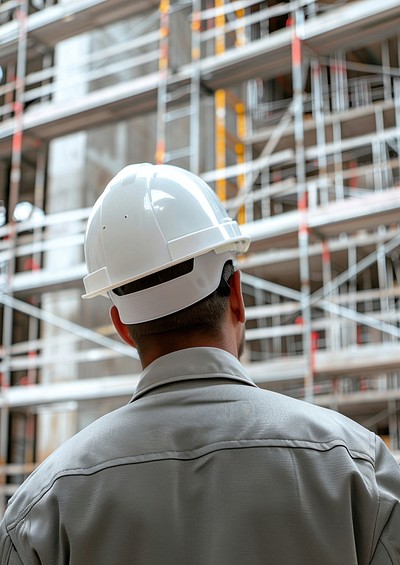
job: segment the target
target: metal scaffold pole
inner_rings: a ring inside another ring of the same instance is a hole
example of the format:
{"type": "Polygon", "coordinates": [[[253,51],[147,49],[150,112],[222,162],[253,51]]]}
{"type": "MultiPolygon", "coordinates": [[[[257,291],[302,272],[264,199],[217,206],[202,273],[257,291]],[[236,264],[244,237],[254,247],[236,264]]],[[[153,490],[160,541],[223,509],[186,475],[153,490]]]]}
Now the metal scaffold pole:
{"type": "Polygon", "coordinates": [[[157,164],[161,164],[165,162],[166,148],[166,121],[167,99],[168,70],[169,58],[169,18],[170,4],[169,0],[161,0],[159,8],[160,17],[159,60],[159,81],[157,95],[157,110],[158,114],[157,119],[156,145],[155,160],[157,164]]]}
{"type": "MultiPolygon", "coordinates": [[[[10,228],[9,237],[11,255],[8,263],[7,279],[8,288],[12,287],[15,271],[15,258],[16,236],[13,214],[19,198],[21,179],[22,133],[22,122],[24,107],[24,100],[26,65],[27,41],[27,26],[28,4],[27,0],[21,0],[15,12],[19,29],[16,73],[15,82],[15,96],[13,105],[14,113],[14,129],[12,139],[10,186],[8,205],[8,220],[10,228]]],[[[11,386],[11,372],[10,365],[14,315],[12,306],[3,305],[3,335],[4,369],[0,376],[0,388],[11,386]]],[[[8,439],[10,427],[8,407],[4,407],[1,411],[0,418],[0,465],[6,464],[8,455],[8,439]]],[[[4,497],[0,495],[0,516],[4,512],[4,497]]],[[[0,477],[0,486],[4,479],[0,477]]]]}
{"type": "Polygon", "coordinates": [[[200,152],[199,148],[200,132],[200,76],[201,44],[200,38],[201,30],[201,18],[200,16],[201,0],[193,0],[192,8],[191,41],[192,41],[191,48],[192,71],[190,95],[190,170],[195,174],[199,174],[200,170],[200,152]]]}
{"type": "Polygon", "coordinates": [[[299,246],[300,277],[301,283],[301,311],[303,350],[305,357],[304,393],[305,401],[313,402],[313,391],[314,369],[311,332],[310,280],[308,249],[309,242],[308,211],[308,193],[306,179],[304,133],[303,82],[302,57],[302,41],[299,34],[299,30],[303,23],[303,12],[299,10],[294,13],[292,25],[292,72],[295,151],[297,194],[297,202],[299,214],[298,242],[299,246]]]}

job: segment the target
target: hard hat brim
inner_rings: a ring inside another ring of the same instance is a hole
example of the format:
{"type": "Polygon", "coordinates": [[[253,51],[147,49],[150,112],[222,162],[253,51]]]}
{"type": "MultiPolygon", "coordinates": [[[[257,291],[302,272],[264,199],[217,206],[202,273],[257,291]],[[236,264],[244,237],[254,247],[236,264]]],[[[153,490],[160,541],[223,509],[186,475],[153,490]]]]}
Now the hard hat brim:
{"type": "Polygon", "coordinates": [[[125,324],[137,324],[160,318],[179,311],[196,303],[208,296],[219,287],[224,264],[229,261],[236,265],[235,256],[231,251],[218,254],[213,251],[195,258],[192,271],[186,274],[155,286],[129,294],[120,296],[111,291],[108,294],[111,300],[118,310],[121,320],[125,324]]]}

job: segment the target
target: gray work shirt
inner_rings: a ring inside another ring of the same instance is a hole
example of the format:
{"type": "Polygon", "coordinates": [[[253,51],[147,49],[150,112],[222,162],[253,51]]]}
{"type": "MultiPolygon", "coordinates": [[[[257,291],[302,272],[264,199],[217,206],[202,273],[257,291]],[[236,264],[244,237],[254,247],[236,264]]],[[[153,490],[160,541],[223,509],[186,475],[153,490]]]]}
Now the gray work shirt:
{"type": "Polygon", "coordinates": [[[175,352],[158,359],[144,370],[136,394],[130,403],[93,423],[63,445],[34,472],[12,498],[0,529],[0,564],[143,565],[352,565],[400,563],[400,471],[396,462],[378,437],[340,414],[258,388],[233,356],[219,349],[195,348],[175,352]]]}

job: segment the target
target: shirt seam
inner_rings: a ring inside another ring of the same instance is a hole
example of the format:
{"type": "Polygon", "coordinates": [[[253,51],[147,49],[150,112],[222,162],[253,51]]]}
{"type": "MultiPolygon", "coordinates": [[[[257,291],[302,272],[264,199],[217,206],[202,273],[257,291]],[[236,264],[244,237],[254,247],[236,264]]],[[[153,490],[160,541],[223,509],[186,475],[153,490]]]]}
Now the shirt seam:
{"type": "Polygon", "coordinates": [[[20,511],[16,518],[8,523],[7,531],[11,531],[23,520],[47,492],[51,490],[57,481],[65,477],[81,475],[89,476],[116,466],[139,464],[167,460],[191,461],[205,456],[217,451],[240,449],[263,448],[267,447],[314,450],[322,452],[331,450],[337,447],[345,448],[352,459],[362,459],[368,462],[373,466],[373,462],[367,454],[351,449],[339,438],[332,438],[324,442],[315,442],[303,439],[261,438],[221,441],[205,445],[194,450],[184,451],[163,451],[137,454],[130,456],[109,459],[90,467],[78,467],[65,469],[54,475],[51,480],[37,495],[24,510],[20,511]]]}

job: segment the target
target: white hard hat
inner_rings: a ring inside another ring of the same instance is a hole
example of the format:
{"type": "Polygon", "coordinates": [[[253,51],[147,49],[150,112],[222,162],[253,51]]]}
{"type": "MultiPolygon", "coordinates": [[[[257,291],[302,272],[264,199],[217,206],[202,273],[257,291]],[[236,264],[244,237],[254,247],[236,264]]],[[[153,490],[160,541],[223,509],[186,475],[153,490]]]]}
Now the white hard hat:
{"type": "Polygon", "coordinates": [[[169,165],[153,165],[146,163],[124,167],[111,181],[95,204],[89,217],[85,240],[85,258],[89,274],[84,279],[86,293],[82,298],[91,298],[101,295],[108,296],[117,307],[122,321],[127,324],[139,323],[164,316],[190,306],[209,295],[218,287],[224,263],[238,253],[244,252],[249,248],[250,238],[241,234],[238,224],[230,218],[214,192],[202,179],[183,169],[169,165]],[[191,272],[171,281],[124,296],[118,296],[112,290],[133,281],[165,269],[189,259],[194,259],[194,266],[191,272]]]}

